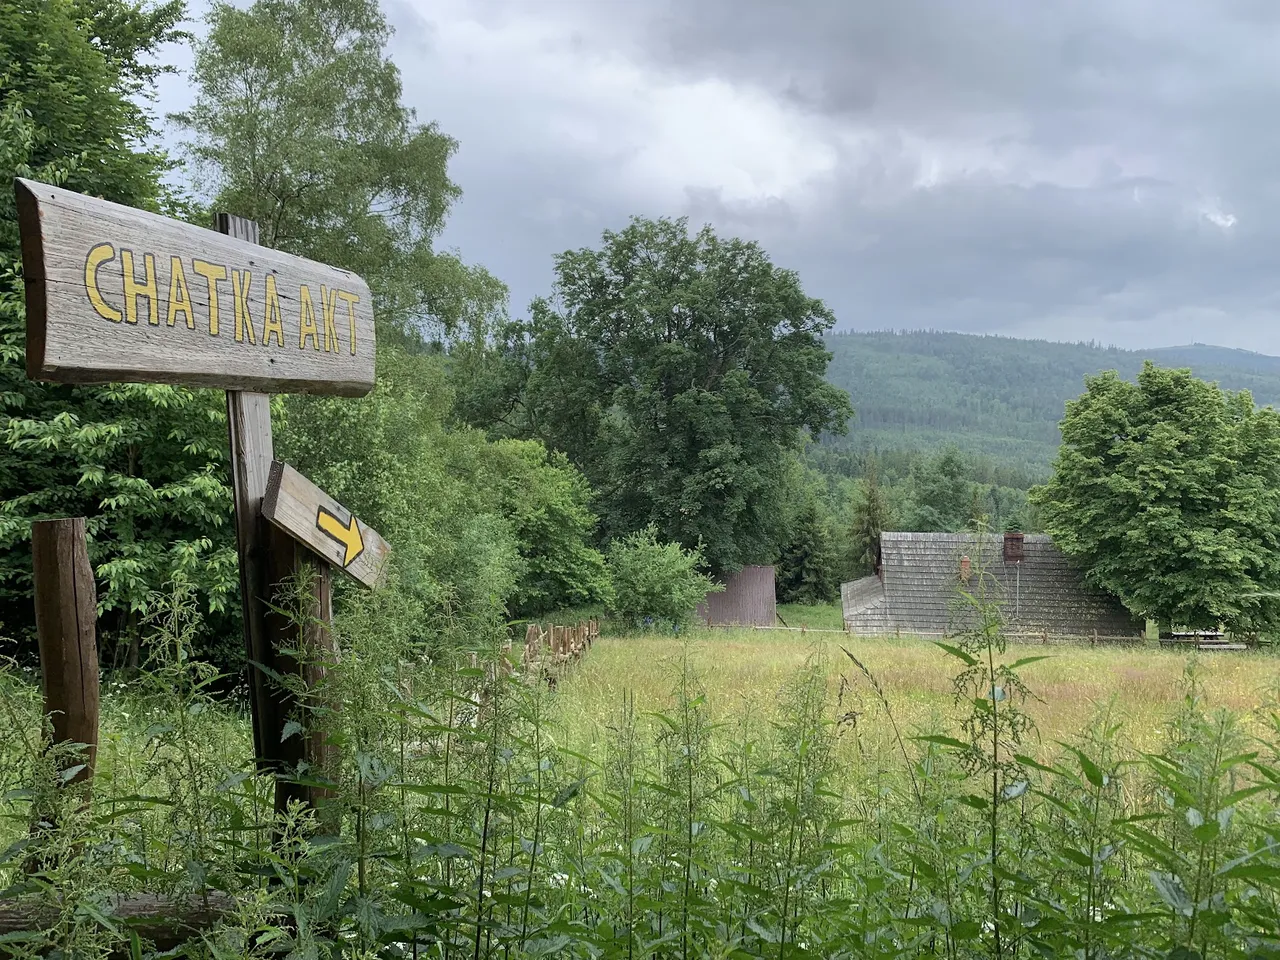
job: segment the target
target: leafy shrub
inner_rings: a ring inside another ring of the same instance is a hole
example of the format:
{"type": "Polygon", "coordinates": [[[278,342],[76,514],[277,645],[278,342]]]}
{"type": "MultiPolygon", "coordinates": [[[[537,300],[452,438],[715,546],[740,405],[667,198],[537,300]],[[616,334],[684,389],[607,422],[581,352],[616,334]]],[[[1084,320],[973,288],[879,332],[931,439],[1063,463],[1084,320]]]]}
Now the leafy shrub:
{"type": "Polygon", "coordinates": [[[651,525],[614,543],[609,552],[609,563],[615,595],[610,606],[610,613],[626,626],[639,626],[647,620],[675,626],[686,624],[692,619],[696,605],[709,593],[724,589],[701,572],[703,557],[700,549],[687,550],[679,544],[659,542],[655,525],[651,525]]]}
{"type": "Polygon", "coordinates": [[[512,616],[538,616],[570,607],[587,606],[607,602],[611,588],[603,554],[591,545],[597,520],[590,508],[592,490],[584,477],[561,452],[550,452],[538,441],[500,440],[485,447],[486,467],[482,475],[484,486],[495,494],[499,511],[511,528],[524,567],[506,604],[512,616]]]}

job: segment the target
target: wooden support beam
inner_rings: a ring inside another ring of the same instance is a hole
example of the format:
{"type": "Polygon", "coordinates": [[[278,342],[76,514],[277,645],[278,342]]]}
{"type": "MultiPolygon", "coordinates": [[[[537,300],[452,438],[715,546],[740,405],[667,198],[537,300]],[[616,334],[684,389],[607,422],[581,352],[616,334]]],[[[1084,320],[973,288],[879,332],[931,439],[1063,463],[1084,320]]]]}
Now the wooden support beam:
{"type": "Polygon", "coordinates": [[[279,549],[293,549],[285,536],[272,537],[272,528],[261,519],[260,509],[267,482],[273,443],[268,394],[228,391],[227,398],[235,518],[251,713],[255,754],[261,770],[269,763],[283,723],[267,675],[261,668],[274,669],[274,655],[268,623],[268,608],[263,600],[270,595],[270,585],[289,571],[279,560],[279,549]]]}
{"type": "MultiPolygon", "coordinates": [[[[301,670],[309,687],[322,680],[322,672],[311,671],[306,664],[323,660],[304,653],[302,664],[280,651],[313,645],[331,648],[328,626],[332,618],[331,581],[326,567],[310,577],[314,597],[305,616],[325,625],[323,631],[308,625],[299,639],[298,624],[270,607],[278,586],[305,569],[314,572],[318,566],[292,537],[267,521],[262,510],[274,457],[269,394],[228,390],[227,401],[241,589],[255,753],[260,771],[276,774],[275,808],[282,811],[293,798],[314,806],[323,791],[290,780],[300,760],[319,763],[336,775],[336,764],[323,744],[328,740],[323,731],[314,730],[292,695],[259,666],[283,676],[301,670]],[[305,736],[283,736],[290,719],[303,725],[305,736]]],[[[220,212],[214,219],[219,232],[256,245],[259,226],[252,221],[220,212]]]]}
{"type": "Polygon", "coordinates": [[[96,584],[88,557],[84,517],[34,522],[32,530],[32,544],[35,608],[45,713],[50,717],[55,744],[82,744],[86,748],[80,758],[69,761],[69,767],[83,762],[84,766],[70,782],[88,781],[92,776],[97,753],[100,701],[99,668],[96,638],[96,584]]]}
{"type": "MultiPolygon", "coordinates": [[[[279,547],[289,547],[282,538],[273,538],[269,527],[261,518],[261,507],[273,458],[273,440],[269,394],[245,391],[227,391],[226,396],[241,593],[255,757],[262,772],[273,768],[284,720],[269,678],[262,668],[275,669],[273,646],[268,625],[268,608],[264,600],[270,596],[270,586],[289,573],[289,565],[280,563],[279,547]]],[[[257,245],[259,234],[257,222],[223,213],[214,214],[217,232],[257,245]]]]}

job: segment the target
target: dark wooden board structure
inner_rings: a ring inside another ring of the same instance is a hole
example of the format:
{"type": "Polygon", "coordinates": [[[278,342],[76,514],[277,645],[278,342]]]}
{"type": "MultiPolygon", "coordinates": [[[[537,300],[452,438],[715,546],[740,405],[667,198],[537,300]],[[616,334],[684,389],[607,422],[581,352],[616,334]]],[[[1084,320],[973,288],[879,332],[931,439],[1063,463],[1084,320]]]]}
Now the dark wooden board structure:
{"type": "Polygon", "coordinates": [[[381,585],[390,548],[377,531],[360,521],[347,509],[287,464],[276,460],[272,465],[262,509],[265,518],[288,533],[332,565],[368,587],[375,588],[381,585]]]}
{"type": "Polygon", "coordinates": [[[29,378],[65,383],[154,382],[250,391],[365,395],[374,385],[375,341],[372,297],[365,282],[353,273],[262,247],[247,240],[29,180],[15,180],[21,234],[27,309],[27,361],[29,378]]]}

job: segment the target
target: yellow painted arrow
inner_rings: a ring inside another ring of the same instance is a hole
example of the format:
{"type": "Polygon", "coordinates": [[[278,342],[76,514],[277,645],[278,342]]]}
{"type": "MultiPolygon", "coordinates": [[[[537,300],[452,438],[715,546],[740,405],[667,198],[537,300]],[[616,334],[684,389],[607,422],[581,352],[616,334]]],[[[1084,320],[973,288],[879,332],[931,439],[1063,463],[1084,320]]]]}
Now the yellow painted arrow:
{"type": "Polygon", "coordinates": [[[364,539],[356,519],[353,514],[346,525],[339,518],[322,506],[317,511],[316,525],[320,530],[345,547],[344,568],[349,566],[364,552],[364,539]]]}

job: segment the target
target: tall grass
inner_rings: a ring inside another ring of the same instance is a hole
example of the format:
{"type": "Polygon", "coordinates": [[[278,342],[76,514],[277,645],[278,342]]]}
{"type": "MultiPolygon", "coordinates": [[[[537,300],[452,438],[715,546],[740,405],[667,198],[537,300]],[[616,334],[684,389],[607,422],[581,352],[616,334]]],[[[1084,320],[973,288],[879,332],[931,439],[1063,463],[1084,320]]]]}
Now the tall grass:
{"type": "MultiPolygon", "coordinates": [[[[214,678],[187,657],[191,599],[176,589],[151,627],[152,666],[139,684],[107,689],[102,750],[91,803],[59,781],[65,761],[44,751],[37,689],[13,668],[0,669],[0,885],[6,897],[43,897],[58,906],[51,920],[0,942],[0,956],[147,954],[111,916],[111,895],[134,890],[233,896],[237,910],[183,950],[187,956],[526,958],[1084,957],[1280,957],[1280,707],[1262,682],[1248,712],[1219,705],[1201,664],[1183,673],[1157,729],[1137,729],[1120,698],[1093,703],[1073,730],[1051,722],[1056,665],[1010,644],[980,616],[944,649],[901,643],[851,649],[786,633],[789,664],[736,691],[726,650],[784,641],[733,635],[665,639],[660,660],[643,639],[607,640],[555,691],[501,667],[502,623],[459,622],[428,648],[403,625],[393,597],[365,597],[336,628],[340,652],[314,698],[338,709],[299,715],[299,736],[322,718],[341,754],[328,811],[272,810],[270,783],[253,768],[246,717],[211,695],[214,678]],[[903,694],[901,662],[928,664],[925,699],[903,694]],[[627,642],[648,650],[642,672],[617,675],[628,651],[609,652],[627,642]],[[46,835],[30,829],[33,817],[58,822],[46,835]]],[[[1057,659],[1100,656],[1097,651],[1054,650],[1057,659]]],[[[1271,672],[1270,659],[1249,656],[1252,673],[1271,672]]]]}

